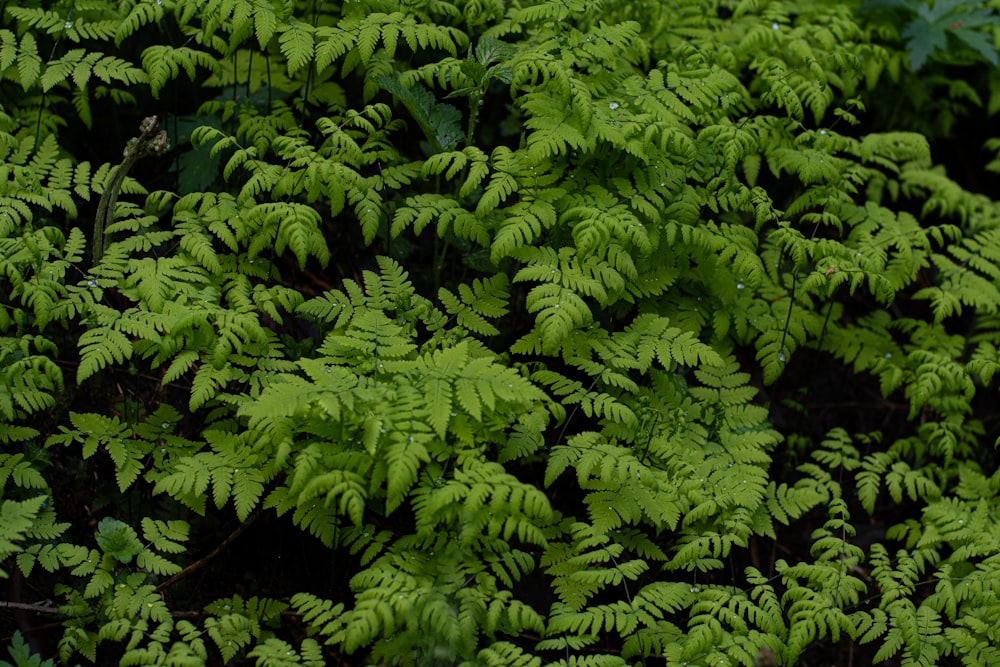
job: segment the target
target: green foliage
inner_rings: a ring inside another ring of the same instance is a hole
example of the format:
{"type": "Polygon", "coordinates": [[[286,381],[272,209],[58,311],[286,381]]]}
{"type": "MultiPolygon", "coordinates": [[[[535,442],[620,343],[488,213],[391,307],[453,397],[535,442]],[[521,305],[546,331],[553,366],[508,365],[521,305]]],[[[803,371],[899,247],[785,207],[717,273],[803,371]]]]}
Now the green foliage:
{"type": "Polygon", "coordinates": [[[8,649],[9,655],[14,662],[0,661],[0,667],[54,667],[53,659],[44,660],[36,654],[31,653],[30,648],[24,640],[20,632],[16,631],[11,639],[11,643],[8,649]]]}
{"type": "MultiPolygon", "coordinates": [[[[992,664],[997,656],[998,497],[992,392],[1000,365],[1000,205],[948,175],[931,153],[930,137],[910,126],[874,123],[864,107],[892,86],[903,52],[878,35],[879,16],[824,2],[457,1],[453,2],[93,2],[53,8],[30,2],[3,10],[0,48],[0,575],[28,581],[63,627],[56,651],[63,662],[132,665],[568,665],[806,663],[817,650],[909,665],[992,664]],[[291,536],[304,571],[254,552],[291,536]]],[[[865,5],[914,15],[904,32],[913,72],[958,41],[993,63],[992,9],[942,3],[865,5]]],[[[15,634],[9,652],[17,665],[42,664],[15,634]]]]}
{"type": "Polygon", "coordinates": [[[996,15],[992,8],[977,6],[964,0],[938,0],[931,2],[920,3],[913,0],[865,0],[861,8],[864,12],[885,9],[896,10],[897,14],[903,14],[908,19],[899,36],[905,39],[910,67],[916,72],[938,52],[951,50],[950,44],[955,43],[972,50],[996,67],[999,61],[994,40],[980,28],[1000,25],[1000,16],[996,15]]]}

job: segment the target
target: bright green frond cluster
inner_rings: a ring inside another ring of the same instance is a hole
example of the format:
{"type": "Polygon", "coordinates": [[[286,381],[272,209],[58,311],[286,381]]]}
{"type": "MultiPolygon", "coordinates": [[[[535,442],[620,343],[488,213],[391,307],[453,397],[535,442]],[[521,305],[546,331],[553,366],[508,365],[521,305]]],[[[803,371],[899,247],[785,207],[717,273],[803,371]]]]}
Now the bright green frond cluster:
{"type": "MultiPolygon", "coordinates": [[[[901,61],[849,6],[817,1],[367,0],[303,4],[285,0],[90,1],[4,8],[0,39],[0,572],[43,588],[62,627],[61,660],[146,665],[456,664],[465,666],[794,664],[846,641],[867,659],[908,665],[991,664],[997,656],[997,476],[992,393],[1000,366],[1000,208],[943,173],[924,134],[874,123],[865,107],[901,61]],[[302,552],[335,563],[335,585],[251,573],[236,586],[228,558],[255,529],[294,534],[302,552]],[[54,506],[61,495],[84,499],[82,508],[54,506]]],[[[34,664],[17,634],[9,652],[21,664],[34,664]]]]}

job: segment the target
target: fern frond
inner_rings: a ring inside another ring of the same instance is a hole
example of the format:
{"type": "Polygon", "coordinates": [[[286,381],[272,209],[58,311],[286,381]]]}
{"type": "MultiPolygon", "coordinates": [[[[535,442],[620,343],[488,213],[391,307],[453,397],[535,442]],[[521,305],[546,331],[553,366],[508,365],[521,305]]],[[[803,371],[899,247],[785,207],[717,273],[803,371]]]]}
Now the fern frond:
{"type": "Polygon", "coordinates": [[[88,330],[81,335],[79,341],[81,356],[81,361],[77,371],[77,382],[82,382],[104,368],[114,363],[122,363],[131,357],[133,351],[132,344],[124,334],[109,327],[101,327],[88,330]]]}
{"type": "Polygon", "coordinates": [[[142,67],[149,79],[151,91],[155,97],[168,82],[179,75],[182,68],[191,80],[195,80],[198,67],[213,71],[217,68],[217,63],[208,53],[184,46],[178,47],[159,45],[153,45],[144,49],[141,57],[142,67]]]}
{"type": "Polygon", "coordinates": [[[315,45],[315,28],[310,24],[300,21],[292,20],[277,28],[280,49],[287,62],[288,75],[292,75],[298,70],[308,65],[313,61],[315,45]]]}
{"type": "Polygon", "coordinates": [[[465,239],[483,247],[489,247],[490,236],[486,227],[478,217],[455,200],[437,195],[417,195],[407,198],[405,205],[396,209],[392,219],[391,233],[394,237],[400,235],[404,229],[411,227],[416,234],[420,234],[428,224],[436,221],[438,237],[444,237],[451,233],[461,239],[465,239]]]}
{"type": "Polygon", "coordinates": [[[449,315],[456,318],[458,324],[475,333],[485,336],[497,335],[500,331],[487,320],[503,317],[508,311],[509,288],[506,274],[500,274],[492,278],[484,280],[474,280],[471,286],[464,284],[459,285],[458,296],[442,287],[439,291],[438,296],[449,315]]]}

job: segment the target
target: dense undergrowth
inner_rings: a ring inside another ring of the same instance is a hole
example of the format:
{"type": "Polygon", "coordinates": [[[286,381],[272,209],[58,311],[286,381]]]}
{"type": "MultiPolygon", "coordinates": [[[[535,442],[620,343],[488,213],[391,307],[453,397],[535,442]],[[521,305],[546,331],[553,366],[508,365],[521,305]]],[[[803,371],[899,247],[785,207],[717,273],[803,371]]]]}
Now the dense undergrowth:
{"type": "Polygon", "coordinates": [[[0,4],[0,572],[7,583],[0,634],[14,664],[277,665],[971,665],[1000,664],[1000,516],[995,374],[1000,366],[1000,206],[992,197],[987,120],[1000,105],[992,7],[972,5],[803,1],[361,0],[339,3],[280,0],[83,0],[0,4]]]}

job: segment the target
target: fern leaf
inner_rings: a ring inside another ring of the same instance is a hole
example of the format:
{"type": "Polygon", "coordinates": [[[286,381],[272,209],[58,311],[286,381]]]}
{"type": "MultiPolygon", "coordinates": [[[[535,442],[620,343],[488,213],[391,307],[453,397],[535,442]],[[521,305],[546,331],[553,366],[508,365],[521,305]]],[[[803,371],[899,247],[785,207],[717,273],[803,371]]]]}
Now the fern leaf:
{"type": "Polygon", "coordinates": [[[473,281],[472,286],[460,284],[458,296],[444,288],[440,289],[438,295],[447,312],[456,319],[459,325],[483,336],[497,335],[500,331],[487,320],[501,317],[507,313],[507,304],[509,296],[508,280],[505,274],[499,274],[491,279],[473,281]]]}
{"type": "Polygon", "coordinates": [[[428,439],[428,433],[422,433],[419,429],[407,434],[399,433],[391,438],[385,450],[385,458],[387,463],[386,512],[392,512],[401,505],[416,482],[421,465],[430,461],[430,455],[424,444],[428,439]]]}
{"type": "Polygon", "coordinates": [[[437,195],[416,195],[406,199],[405,205],[396,209],[391,226],[391,233],[394,237],[400,235],[405,228],[410,227],[419,235],[428,224],[436,220],[438,236],[444,237],[450,232],[461,238],[485,247],[489,245],[490,235],[481,220],[455,200],[437,195]]]}
{"type": "Polygon", "coordinates": [[[217,62],[207,53],[184,46],[176,47],[161,45],[153,45],[144,49],[141,58],[142,66],[148,76],[151,91],[155,97],[169,81],[178,76],[182,68],[191,80],[195,80],[197,68],[202,67],[211,71],[217,70],[217,62]]]}
{"type": "Polygon", "coordinates": [[[31,32],[27,32],[22,36],[17,55],[16,64],[22,88],[26,91],[34,85],[38,79],[41,71],[42,62],[38,52],[37,44],[33,35],[31,32]]]}
{"type": "Polygon", "coordinates": [[[115,44],[120,46],[123,41],[134,34],[141,28],[152,23],[157,23],[163,18],[165,9],[162,3],[152,2],[139,2],[132,7],[128,14],[118,27],[115,36],[115,44]]]}
{"type": "Polygon", "coordinates": [[[313,61],[315,50],[315,30],[312,25],[296,20],[292,20],[278,29],[280,50],[287,62],[288,75],[292,75],[298,70],[309,65],[313,61]]]}
{"type": "MultiPolygon", "coordinates": [[[[92,70],[93,74],[106,83],[117,81],[128,84],[145,83],[147,79],[146,74],[140,69],[125,60],[112,56],[103,56],[93,64],[92,70]]],[[[89,76],[88,72],[80,70],[80,66],[74,69],[74,82],[78,87],[83,88],[86,82],[85,76],[89,76]]]]}
{"type": "MultiPolygon", "coordinates": [[[[254,33],[262,50],[267,48],[273,36],[277,33],[279,25],[279,17],[273,4],[269,2],[255,3],[253,6],[253,11],[254,33]]],[[[285,20],[286,16],[280,19],[285,20]]]]}
{"type": "Polygon", "coordinates": [[[317,70],[321,72],[330,65],[341,58],[353,48],[357,40],[357,32],[343,21],[337,27],[321,26],[316,29],[315,60],[317,70]]]}
{"type": "Polygon", "coordinates": [[[548,354],[553,354],[572,331],[588,326],[592,320],[592,311],[575,291],[553,284],[535,286],[528,294],[527,312],[537,313],[536,326],[542,338],[542,350],[548,354]]]}
{"type": "Polygon", "coordinates": [[[498,207],[501,202],[505,200],[520,187],[518,181],[512,172],[515,167],[514,155],[508,148],[501,146],[493,150],[491,158],[494,164],[494,171],[483,195],[480,199],[476,211],[477,215],[481,217],[498,207]]]}
{"type": "Polygon", "coordinates": [[[40,80],[40,84],[44,92],[46,92],[65,79],[74,71],[76,65],[86,53],[86,49],[71,49],[64,54],[60,59],[48,62],[45,71],[40,80]]]}
{"type": "Polygon", "coordinates": [[[77,382],[82,382],[104,368],[113,363],[122,363],[131,357],[133,351],[132,344],[124,334],[109,327],[102,327],[87,330],[81,335],[78,343],[81,354],[81,361],[77,371],[77,382]]]}

